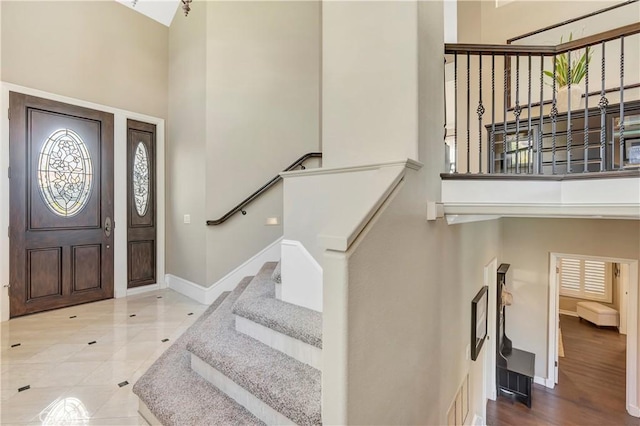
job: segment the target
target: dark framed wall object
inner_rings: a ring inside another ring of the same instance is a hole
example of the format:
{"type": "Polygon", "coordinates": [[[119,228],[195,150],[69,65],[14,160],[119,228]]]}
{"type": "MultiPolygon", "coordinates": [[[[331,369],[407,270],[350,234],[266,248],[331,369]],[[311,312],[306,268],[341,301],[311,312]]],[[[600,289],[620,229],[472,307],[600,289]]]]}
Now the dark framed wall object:
{"type": "Polygon", "coordinates": [[[474,362],[477,358],[487,337],[488,286],[483,286],[473,299],[471,305],[471,357],[474,362]]]}

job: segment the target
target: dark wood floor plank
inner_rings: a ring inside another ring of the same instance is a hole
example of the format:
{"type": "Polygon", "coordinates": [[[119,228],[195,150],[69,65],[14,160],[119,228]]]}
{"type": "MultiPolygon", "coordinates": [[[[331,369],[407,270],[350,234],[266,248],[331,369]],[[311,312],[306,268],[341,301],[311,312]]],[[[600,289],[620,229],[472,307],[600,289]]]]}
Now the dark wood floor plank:
{"type": "Polygon", "coordinates": [[[510,399],[501,397],[496,401],[489,401],[487,405],[487,424],[493,426],[522,426],[555,425],[563,426],[614,425],[640,425],[640,419],[628,415],[625,408],[626,386],[626,336],[619,334],[615,328],[599,328],[592,324],[577,318],[563,315],[560,320],[564,345],[565,357],[559,358],[559,382],[553,391],[535,383],[533,391],[533,404],[531,410],[521,403],[512,403],[510,399]]]}

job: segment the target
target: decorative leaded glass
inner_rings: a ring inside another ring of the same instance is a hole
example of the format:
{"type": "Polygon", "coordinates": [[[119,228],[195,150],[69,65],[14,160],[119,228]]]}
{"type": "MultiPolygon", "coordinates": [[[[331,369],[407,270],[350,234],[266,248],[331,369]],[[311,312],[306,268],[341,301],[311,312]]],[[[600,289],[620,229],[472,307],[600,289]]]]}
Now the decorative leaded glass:
{"type": "Polygon", "coordinates": [[[149,194],[149,183],[150,179],[149,172],[149,161],[147,148],[143,142],[139,142],[136,148],[133,166],[133,191],[136,210],[139,216],[143,217],[146,213],[148,208],[149,194]]]}
{"type": "Polygon", "coordinates": [[[62,129],[54,132],[47,138],[39,155],[38,164],[38,183],[41,195],[49,209],[57,215],[64,217],[72,217],[79,213],[85,206],[89,200],[93,177],[92,162],[86,145],[78,134],[68,129],[62,129]]]}

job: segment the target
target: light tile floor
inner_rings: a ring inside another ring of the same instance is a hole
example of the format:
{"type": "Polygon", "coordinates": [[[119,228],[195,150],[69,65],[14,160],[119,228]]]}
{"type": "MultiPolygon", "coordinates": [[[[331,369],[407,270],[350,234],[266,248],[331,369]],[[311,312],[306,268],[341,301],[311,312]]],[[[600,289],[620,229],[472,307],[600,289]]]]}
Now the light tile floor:
{"type": "Polygon", "coordinates": [[[0,424],[21,425],[147,425],[137,412],[138,400],[131,390],[133,385],[146,369],[208,308],[171,290],[160,290],[135,296],[92,303],[18,318],[2,323],[0,327],[0,424]],[[119,387],[126,380],[129,384],[119,387]],[[29,389],[18,391],[27,385],[29,389]]]}

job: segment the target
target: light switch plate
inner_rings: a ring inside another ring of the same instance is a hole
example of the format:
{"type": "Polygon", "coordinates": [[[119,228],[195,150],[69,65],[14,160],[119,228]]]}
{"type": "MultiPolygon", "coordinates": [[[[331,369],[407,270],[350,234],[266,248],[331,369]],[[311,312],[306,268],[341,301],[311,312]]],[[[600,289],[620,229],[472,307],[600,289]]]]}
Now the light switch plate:
{"type": "Polygon", "coordinates": [[[191,218],[189,214],[185,214],[184,217],[184,224],[190,224],[191,222],[191,218]]]}

